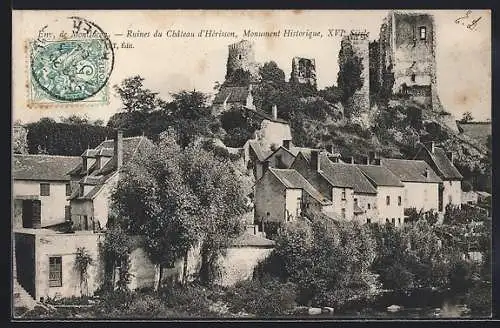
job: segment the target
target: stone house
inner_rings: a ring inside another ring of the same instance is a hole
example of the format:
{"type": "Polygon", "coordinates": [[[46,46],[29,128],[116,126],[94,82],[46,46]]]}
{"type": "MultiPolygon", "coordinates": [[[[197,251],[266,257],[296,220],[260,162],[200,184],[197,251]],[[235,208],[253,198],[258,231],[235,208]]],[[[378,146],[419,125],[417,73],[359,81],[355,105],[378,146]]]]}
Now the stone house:
{"type": "Polygon", "coordinates": [[[99,249],[99,240],[103,238],[103,234],[90,231],[77,231],[73,233],[66,233],[44,228],[35,229],[29,228],[20,228],[14,230],[15,255],[14,260],[17,273],[17,282],[36,300],[49,298],[79,296],[83,294],[90,295],[101,285],[103,274],[99,249]],[[78,248],[84,248],[92,258],[92,263],[89,267],[86,279],[81,281],[79,271],[75,268],[78,248]]]}
{"type": "Polygon", "coordinates": [[[403,201],[404,189],[404,185],[397,176],[396,176],[386,168],[376,164],[372,163],[371,164],[361,165],[357,165],[361,172],[364,174],[377,190],[376,202],[371,205],[371,212],[369,207],[367,210],[367,218],[366,222],[374,222],[382,224],[390,222],[394,225],[400,226],[404,221],[404,206],[403,201]]]}
{"type": "Polygon", "coordinates": [[[422,144],[416,154],[414,158],[419,160],[423,160],[429,164],[431,168],[435,171],[442,181],[439,187],[439,211],[444,211],[448,203],[456,206],[460,206],[462,202],[462,196],[461,183],[463,177],[456,168],[453,163],[454,157],[452,152],[447,152],[442,148],[435,146],[435,142],[429,142],[431,143],[422,144]]]}
{"type": "Polygon", "coordinates": [[[67,173],[77,164],[80,158],[75,156],[31,155],[13,154],[12,176],[13,210],[13,228],[35,228],[46,227],[63,223],[69,219],[69,202],[66,198],[71,195],[70,177],[67,173]]]}
{"type": "Polygon", "coordinates": [[[234,108],[242,108],[240,107],[254,108],[252,92],[252,85],[240,87],[238,86],[222,86],[219,91],[216,95],[213,101],[212,106],[212,113],[215,117],[219,115],[234,108]]]}
{"type": "Polygon", "coordinates": [[[93,149],[86,150],[82,155],[79,163],[69,172],[73,188],[70,200],[71,219],[75,228],[79,230],[97,230],[106,226],[108,218],[111,192],[119,179],[119,172],[122,166],[133,159],[136,156],[140,156],[141,152],[152,146],[152,142],[143,136],[124,138],[121,131],[118,131],[114,140],[106,140],[93,149]]]}
{"type": "Polygon", "coordinates": [[[343,163],[338,157],[329,155],[325,152],[311,151],[309,154],[300,152],[290,168],[297,170],[303,176],[322,194],[333,203],[332,210],[341,218],[347,220],[355,219],[366,223],[367,215],[373,215],[372,211],[377,199],[377,192],[375,188],[363,174],[355,165],[343,163]]]}
{"type": "Polygon", "coordinates": [[[393,159],[382,158],[380,162],[382,166],[390,170],[393,174],[397,176],[404,185],[403,203],[406,209],[411,208],[415,208],[419,210],[427,211],[431,210],[438,211],[439,207],[439,185],[443,182],[439,177],[425,161],[419,160],[393,159]]]}
{"type": "Polygon", "coordinates": [[[327,213],[332,211],[331,207],[332,203],[319,192],[301,175],[296,170],[290,169],[281,169],[267,168],[262,178],[257,181],[255,187],[255,222],[286,222],[295,221],[309,210],[327,213]]]}

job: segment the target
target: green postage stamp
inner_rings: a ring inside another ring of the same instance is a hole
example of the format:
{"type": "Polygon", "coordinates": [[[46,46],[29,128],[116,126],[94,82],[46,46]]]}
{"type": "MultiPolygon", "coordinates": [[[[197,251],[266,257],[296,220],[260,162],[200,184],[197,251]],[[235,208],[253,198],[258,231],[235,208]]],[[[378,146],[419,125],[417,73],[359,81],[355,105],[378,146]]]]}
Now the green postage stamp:
{"type": "Polygon", "coordinates": [[[28,107],[60,106],[64,107],[76,104],[98,105],[109,102],[109,92],[108,79],[113,69],[114,57],[112,45],[107,35],[94,23],[79,17],[69,17],[63,20],[58,20],[41,28],[35,39],[28,41],[27,47],[28,57],[28,107]]]}

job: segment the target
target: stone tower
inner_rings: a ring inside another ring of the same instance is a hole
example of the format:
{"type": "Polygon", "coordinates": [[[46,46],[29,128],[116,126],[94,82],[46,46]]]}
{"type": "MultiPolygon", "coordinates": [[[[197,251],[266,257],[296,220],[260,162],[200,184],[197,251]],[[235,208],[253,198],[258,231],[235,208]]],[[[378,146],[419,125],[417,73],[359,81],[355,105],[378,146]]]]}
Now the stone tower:
{"type": "Polygon", "coordinates": [[[258,79],[258,65],[255,59],[254,43],[247,40],[242,40],[236,43],[228,45],[229,51],[227,63],[227,70],[226,77],[230,76],[235,70],[240,69],[250,72],[253,81],[254,80],[258,79]]]}
{"type": "Polygon", "coordinates": [[[311,86],[316,90],[317,85],[316,76],[316,72],[315,59],[302,58],[298,57],[294,57],[292,60],[292,69],[290,81],[297,84],[307,84],[311,86]]]}
{"type": "Polygon", "coordinates": [[[369,63],[369,36],[368,32],[359,32],[351,31],[349,35],[344,36],[341,42],[341,48],[351,47],[354,55],[361,59],[362,68],[361,75],[362,85],[360,89],[356,91],[349,101],[348,106],[355,107],[359,113],[365,113],[369,111],[370,107],[370,79],[369,70],[370,72],[369,63]]]}
{"type": "Polygon", "coordinates": [[[436,44],[434,19],[431,14],[413,13],[391,11],[385,19],[380,29],[379,50],[379,85],[384,83],[384,72],[391,72],[394,76],[393,93],[406,95],[415,101],[425,105],[429,105],[435,109],[440,106],[436,86],[436,71],[435,48],[436,44]]]}

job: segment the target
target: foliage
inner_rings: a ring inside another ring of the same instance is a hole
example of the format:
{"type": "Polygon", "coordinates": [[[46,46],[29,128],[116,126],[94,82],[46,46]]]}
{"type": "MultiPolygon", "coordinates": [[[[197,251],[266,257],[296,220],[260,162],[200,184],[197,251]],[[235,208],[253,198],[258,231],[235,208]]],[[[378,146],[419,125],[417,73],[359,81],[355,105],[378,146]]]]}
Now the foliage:
{"type": "Polygon", "coordinates": [[[487,215],[485,211],[479,208],[465,204],[462,204],[462,206],[458,206],[450,204],[448,204],[445,209],[445,212],[443,220],[443,224],[469,224],[473,222],[485,222],[487,219],[487,215]]]}
{"type": "Polygon", "coordinates": [[[103,125],[103,121],[99,119],[94,121],[90,120],[87,115],[80,116],[80,115],[75,114],[71,114],[71,115],[67,117],[61,116],[60,118],[60,122],[63,123],[72,124],[76,125],[89,124],[98,126],[102,126],[103,125]]]}
{"type": "Polygon", "coordinates": [[[295,283],[298,287],[298,303],[303,304],[312,304],[327,306],[337,305],[354,298],[368,296],[374,280],[368,269],[375,256],[373,242],[366,227],[353,222],[340,222],[321,220],[313,220],[312,224],[305,221],[294,222],[280,230],[276,239],[276,246],[270,258],[274,263],[268,263],[260,269],[262,274],[278,275],[281,280],[295,283]]]}
{"type": "Polygon", "coordinates": [[[108,287],[114,287],[115,275],[115,268],[119,265],[119,275],[117,285],[119,290],[126,290],[131,277],[129,270],[130,263],[131,241],[129,237],[119,224],[115,224],[106,230],[104,241],[100,245],[102,249],[106,263],[108,276],[106,282],[106,287],[113,289],[108,287]],[[111,277],[109,277],[109,273],[111,273],[111,277]]]}
{"type": "Polygon", "coordinates": [[[12,141],[12,145],[13,153],[18,154],[26,154],[28,153],[27,132],[26,128],[24,128],[20,121],[18,121],[14,123],[14,127],[12,141]]]}
{"type": "Polygon", "coordinates": [[[461,187],[462,191],[467,192],[469,192],[473,190],[473,188],[472,184],[468,181],[462,181],[461,183],[461,187]]]}
{"type": "Polygon", "coordinates": [[[176,260],[186,255],[187,251],[197,243],[201,241],[202,262],[199,279],[208,284],[215,279],[218,257],[231,240],[239,234],[241,230],[239,215],[243,213],[244,199],[239,181],[229,159],[216,156],[214,151],[208,151],[191,145],[182,150],[176,142],[175,133],[170,131],[163,135],[158,145],[130,164],[124,167],[122,182],[111,196],[120,216],[127,222],[129,231],[143,235],[145,239],[145,248],[154,264],[162,266],[172,266],[176,260]]]}
{"type": "Polygon", "coordinates": [[[223,86],[236,86],[240,87],[247,86],[250,84],[251,79],[251,75],[249,71],[244,70],[240,68],[239,68],[235,70],[227,73],[223,86]]]}
{"type": "Polygon", "coordinates": [[[465,111],[467,112],[464,112],[460,121],[460,123],[468,123],[474,120],[474,119],[471,112],[469,111],[465,111]]]}
{"type": "Polygon", "coordinates": [[[119,85],[115,85],[114,89],[122,100],[124,111],[129,112],[135,111],[148,112],[159,109],[165,103],[157,96],[157,94],[148,89],[144,88],[143,84],[144,80],[141,76],[137,75],[124,79],[119,85]]]}
{"type": "Polygon", "coordinates": [[[421,219],[425,220],[428,224],[432,226],[438,222],[439,216],[438,212],[437,212],[433,210],[425,211],[422,209],[418,210],[418,212],[416,208],[409,208],[405,210],[406,222],[408,223],[412,223],[416,222],[421,219]]]}
{"type": "Polygon", "coordinates": [[[79,274],[80,280],[80,291],[82,295],[87,295],[88,289],[87,283],[88,273],[88,266],[93,264],[93,260],[85,247],[78,247],[76,252],[75,263],[75,268],[79,274]]]}
{"type": "Polygon", "coordinates": [[[290,282],[286,283],[282,283],[276,280],[270,279],[265,281],[253,280],[248,280],[237,283],[235,286],[229,288],[225,294],[224,298],[229,304],[229,309],[234,313],[242,311],[259,316],[267,317],[268,316],[279,316],[289,313],[295,308],[296,302],[296,294],[297,286],[290,282]]]}
{"type": "Polygon", "coordinates": [[[342,91],[343,98],[343,102],[345,102],[353,96],[356,91],[360,89],[363,85],[363,81],[361,78],[361,73],[363,70],[363,65],[360,58],[356,56],[351,45],[347,43],[344,43],[339,52],[338,58],[339,64],[339,70],[337,78],[337,82],[338,86],[342,91]]]}
{"type": "Polygon", "coordinates": [[[280,69],[276,63],[277,62],[271,61],[270,62],[263,63],[265,64],[259,69],[259,73],[261,77],[261,80],[267,82],[272,82],[277,84],[281,84],[285,82],[285,75],[284,71],[280,69]]]}
{"type": "Polygon", "coordinates": [[[51,155],[79,156],[88,148],[93,148],[103,141],[107,138],[113,138],[115,132],[110,128],[86,124],[79,124],[79,125],[64,123],[56,123],[53,119],[42,118],[37,122],[26,124],[28,130],[27,139],[29,153],[34,154],[39,153],[39,148],[51,155]]]}
{"type": "Polygon", "coordinates": [[[251,113],[246,113],[239,109],[231,109],[221,114],[220,118],[221,126],[226,132],[224,139],[224,144],[230,147],[240,147],[244,145],[246,141],[252,138],[255,131],[260,128],[260,120],[256,119],[251,113]]]}

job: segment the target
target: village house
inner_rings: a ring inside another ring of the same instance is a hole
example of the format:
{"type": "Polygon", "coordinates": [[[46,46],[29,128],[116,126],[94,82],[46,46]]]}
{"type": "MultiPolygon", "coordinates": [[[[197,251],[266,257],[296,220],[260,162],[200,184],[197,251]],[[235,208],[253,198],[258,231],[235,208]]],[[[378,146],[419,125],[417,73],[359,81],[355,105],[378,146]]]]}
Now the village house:
{"type": "Polygon", "coordinates": [[[447,152],[442,148],[436,146],[434,142],[430,142],[421,145],[414,158],[426,161],[442,180],[439,187],[439,211],[443,211],[448,203],[456,206],[460,206],[462,202],[462,196],[461,181],[463,180],[463,176],[457,170],[453,163],[454,158],[452,152],[447,152]]]}
{"type": "Polygon", "coordinates": [[[151,141],[143,136],[124,138],[121,131],[117,131],[116,136],[114,140],[105,140],[95,148],[86,150],[82,155],[78,164],[69,173],[74,187],[70,199],[71,220],[76,230],[98,230],[105,227],[108,219],[110,200],[110,195],[119,178],[119,172],[122,166],[131,160],[152,145],[151,141]]]}
{"type": "Polygon", "coordinates": [[[292,169],[282,169],[266,168],[263,177],[256,182],[255,189],[255,222],[260,224],[263,222],[288,222],[295,221],[308,211],[315,211],[321,213],[328,213],[332,211],[331,207],[332,203],[319,192],[302,176],[296,171],[292,169]]]}
{"type": "Polygon", "coordinates": [[[67,173],[77,164],[80,158],[71,156],[35,155],[13,154],[13,161],[12,173],[13,183],[13,228],[35,228],[46,227],[63,223],[69,219],[69,202],[66,198],[71,195],[70,177],[67,173]]]}
{"type": "Polygon", "coordinates": [[[356,220],[366,222],[367,215],[373,215],[372,211],[377,201],[377,192],[375,188],[355,165],[343,163],[337,156],[330,155],[325,152],[315,151],[311,151],[309,154],[300,152],[297,156],[291,167],[296,170],[322,194],[326,196],[333,204],[332,210],[342,219],[347,220],[356,220]]]}
{"type": "Polygon", "coordinates": [[[212,106],[212,113],[215,117],[219,115],[234,108],[242,108],[240,107],[254,108],[252,92],[252,85],[240,87],[241,86],[222,86],[219,91],[216,95],[213,101],[212,106]]]}
{"type": "Polygon", "coordinates": [[[439,207],[439,184],[443,182],[439,177],[425,161],[419,160],[393,159],[383,158],[380,161],[381,166],[385,167],[390,170],[393,174],[397,176],[404,185],[404,189],[403,202],[405,209],[414,208],[417,210],[429,211],[431,210],[438,211],[439,207]]]}
{"type": "Polygon", "coordinates": [[[367,215],[366,223],[374,222],[382,224],[391,222],[394,225],[400,226],[404,221],[404,205],[403,201],[404,189],[404,184],[390,171],[386,168],[380,165],[380,159],[369,156],[367,165],[356,165],[360,170],[368,179],[377,190],[376,202],[366,204],[367,210],[367,215]]]}

